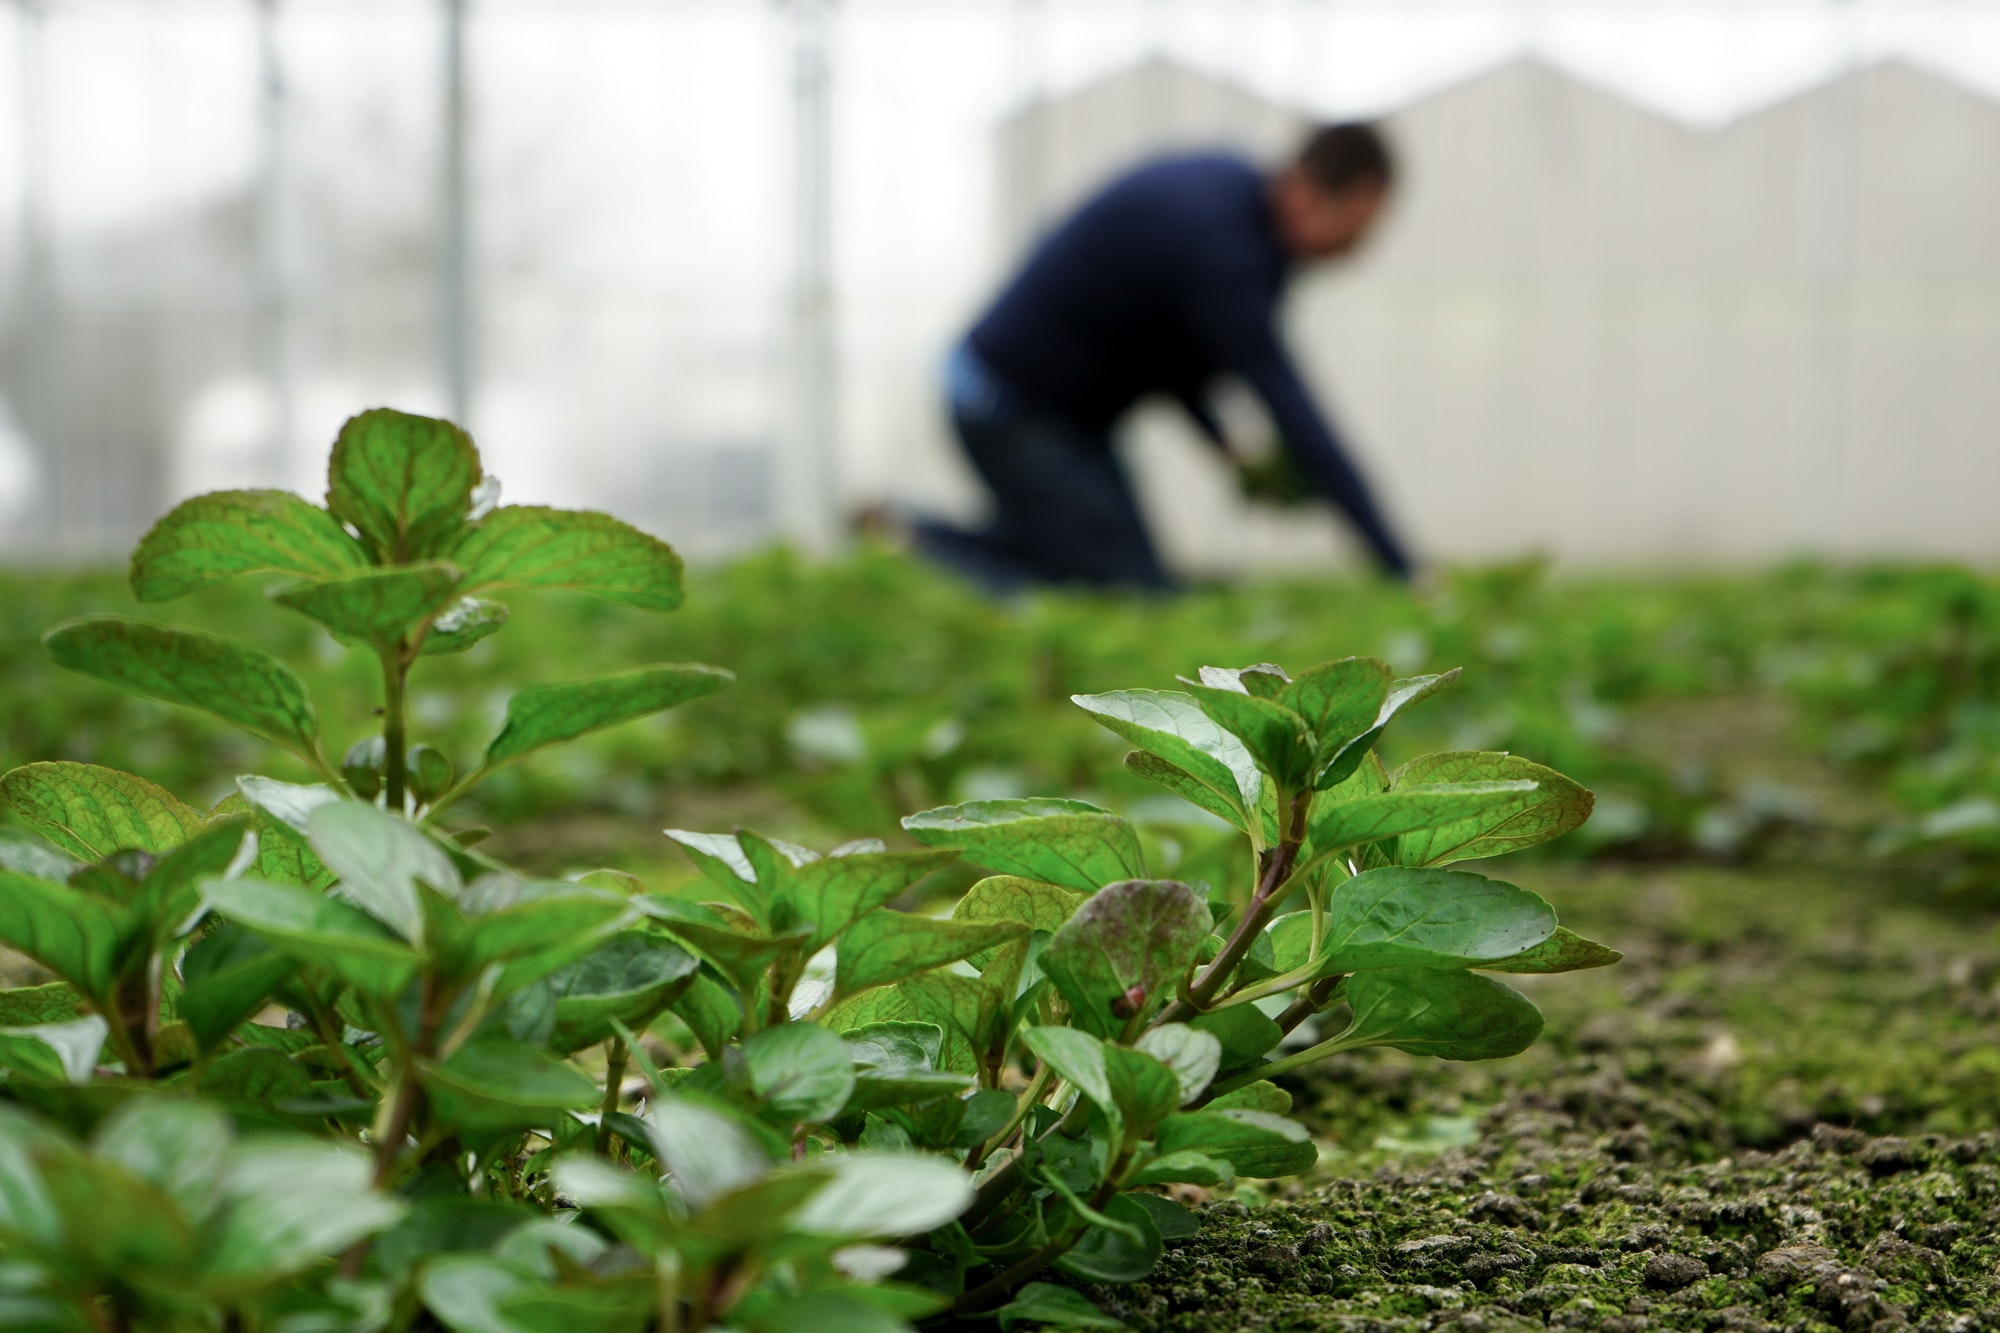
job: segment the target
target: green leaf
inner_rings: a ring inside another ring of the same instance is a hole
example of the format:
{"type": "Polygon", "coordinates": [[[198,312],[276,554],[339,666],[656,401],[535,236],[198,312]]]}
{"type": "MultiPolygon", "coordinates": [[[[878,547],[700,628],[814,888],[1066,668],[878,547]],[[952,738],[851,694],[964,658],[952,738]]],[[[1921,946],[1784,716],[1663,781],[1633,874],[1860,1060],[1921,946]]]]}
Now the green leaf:
{"type": "Polygon", "coordinates": [[[1134,1191],[1127,1195],[1150,1214],[1164,1241],[1172,1241],[1192,1238],[1200,1232],[1200,1223],[1186,1207],[1164,1196],[1134,1191]]]}
{"type": "Polygon", "coordinates": [[[673,664],[645,667],[588,680],[531,687],[518,692],[509,700],[505,724],[488,748],[484,764],[490,769],[541,748],[661,711],[720,690],[734,678],[732,673],[708,666],[673,664]]]}
{"type": "Polygon", "coordinates": [[[473,490],[482,477],[479,457],[468,434],[450,422],[384,409],[372,409],[347,420],[339,433],[330,458],[327,508],[358,533],[378,564],[398,564],[430,557],[448,549],[468,518],[473,490]]]}
{"type": "Polygon", "coordinates": [[[615,891],[567,881],[523,881],[510,875],[489,874],[467,888],[455,907],[438,897],[426,897],[435,966],[447,978],[485,977],[492,996],[507,995],[588,954],[598,942],[636,918],[635,904],[615,891]],[[494,964],[504,964],[495,976],[485,971],[494,964]]]}
{"type": "Polygon", "coordinates": [[[456,1333],[526,1333],[502,1314],[503,1306],[512,1298],[530,1295],[539,1289],[532,1279],[511,1265],[503,1265],[483,1255],[442,1255],[418,1269],[414,1288],[424,1304],[442,1325],[456,1333]]]}
{"type": "Polygon", "coordinates": [[[0,942],[35,960],[96,1003],[106,1000],[117,979],[128,947],[141,933],[143,924],[128,910],[65,887],[6,870],[0,873],[0,942]]]}
{"type": "Polygon", "coordinates": [[[388,1000],[400,993],[418,971],[422,957],[371,916],[354,907],[309,890],[245,878],[234,880],[213,880],[204,885],[204,897],[217,912],[248,929],[295,958],[323,969],[368,995],[388,1000]]]}
{"type": "Polygon", "coordinates": [[[1447,968],[1472,966],[1513,957],[1551,937],[1557,927],[1554,911],[1536,894],[1508,883],[1464,872],[1384,866],[1349,879],[1335,891],[1327,908],[1327,925],[1319,963],[1320,975],[1409,967],[1447,968]]]}
{"type": "Polygon", "coordinates": [[[312,578],[335,576],[366,566],[366,552],[330,513],[289,492],[276,490],[239,490],[208,493],[183,502],[159,520],[138,544],[131,559],[130,584],[140,602],[166,601],[243,573],[280,574],[312,578]]]}
{"type": "Polygon", "coordinates": [[[79,1085],[90,1082],[109,1029],[104,1019],[94,1014],[57,1023],[0,1027],[0,1066],[37,1083],[79,1085]]]}
{"type": "Polygon", "coordinates": [[[747,1327],[750,1333],[909,1333],[910,1325],[852,1292],[837,1290],[815,1290],[784,1300],[781,1304],[761,1311],[750,1318],[747,1327]]]}
{"type": "Polygon", "coordinates": [[[839,1035],[809,1022],[791,1022],[765,1029],[746,1040],[740,1048],[750,1085],[767,1115],[787,1128],[801,1124],[823,1124],[834,1119],[845,1105],[855,1083],[853,1061],[839,1035]]]}
{"type": "Polygon", "coordinates": [[[1021,1034],[1022,1043],[1060,1077],[1068,1082],[1104,1114],[1114,1139],[1124,1136],[1123,1110],[1112,1086],[1105,1043],[1086,1032],[1070,1027],[1044,1025],[1027,1027],[1021,1034]]]}
{"type": "Polygon", "coordinates": [[[1199,1014],[1190,1020],[1190,1026],[1215,1036],[1221,1044],[1221,1069],[1236,1069],[1251,1063],[1279,1044],[1285,1035],[1275,1022],[1252,1005],[1240,1004],[1199,1014]]]}
{"type": "Polygon", "coordinates": [[[850,925],[872,913],[928,875],[952,862],[954,853],[944,852],[870,852],[820,858],[798,867],[780,866],[771,878],[781,878],[783,888],[776,888],[773,911],[788,907],[793,920],[812,927],[805,949],[810,954],[840,935],[844,942],[850,925]]]}
{"type": "Polygon", "coordinates": [[[1134,1141],[1144,1138],[1158,1122],[1174,1112],[1182,1100],[1182,1086],[1175,1072],[1160,1060],[1142,1051],[1108,1044],[1104,1049],[1106,1077],[1123,1120],[1128,1139],[1134,1141]]]}
{"type": "MultiPolygon", "coordinates": [[[[1006,921],[1021,924],[1033,931],[1052,933],[1066,923],[1087,898],[1087,894],[1055,885],[1013,876],[992,876],[975,882],[955,906],[951,916],[954,921],[1006,921]]],[[[990,952],[967,955],[974,966],[984,970],[992,960],[990,952]]]]}
{"type": "Polygon", "coordinates": [[[1129,1179],[1133,1186],[1157,1185],[1183,1183],[1211,1188],[1226,1187],[1234,1182],[1236,1173],[1230,1162],[1190,1149],[1185,1149],[1155,1157],[1129,1179]]]}
{"type": "Polygon", "coordinates": [[[371,1188],[372,1163],[358,1148],[342,1143],[293,1139],[245,1140],[233,1149],[222,1189],[226,1209],[223,1222],[206,1241],[205,1286],[214,1293],[263,1287],[341,1254],[353,1244],[396,1223],[406,1206],[371,1188]]]}
{"type": "Polygon", "coordinates": [[[221,1184],[227,1174],[234,1133],[229,1117],[210,1106],[171,1097],[149,1096],[131,1099],[107,1116],[92,1138],[95,1155],[118,1165],[161,1191],[189,1221],[199,1224],[214,1212],[221,1199],[221,1184]]]}
{"type": "Polygon", "coordinates": [[[611,1037],[613,1019],[641,1031],[692,985],[700,964],[693,956],[664,938],[630,929],[612,936],[587,956],[548,974],[557,1012],[552,1045],[561,1052],[574,1051],[611,1037]]]}
{"type": "Polygon", "coordinates": [[[30,829],[69,854],[89,863],[103,861],[119,850],[135,848],[158,856],[179,846],[203,826],[205,817],[156,785],[136,776],[89,764],[61,761],[36,763],[13,769],[0,779],[0,801],[30,829]]]}
{"type": "Polygon", "coordinates": [[[1045,1283],[1029,1283],[1020,1290],[1009,1303],[996,1311],[1003,1333],[1010,1333],[1017,1325],[1026,1324],[1056,1328],[1098,1330],[1122,1330],[1127,1327],[1123,1322],[1102,1312],[1080,1293],[1071,1288],[1045,1283]]]}
{"type": "Polygon", "coordinates": [[[294,584],[274,592],[271,599],[316,621],[343,643],[372,647],[378,651],[390,651],[407,633],[453,601],[463,576],[454,565],[427,563],[361,571],[334,579],[294,584]]]}
{"type": "Polygon", "coordinates": [[[692,977],[687,989],[668,1006],[694,1033],[711,1060],[719,1059],[726,1043],[734,1038],[742,1025],[743,1009],[734,994],[705,971],[697,971],[692,977]]]}
{"type": "Polygon", "coordinates": [[[746,891],[756,891],[756,872],[745,855],[738,839],[734,834],[705,833],[679,829],[665,829],[665,834],[679,845],[706,878],[744,901],[745,906],[760,913],[765,907],[765,895],[754,893],[746,899],[746,891]]]}
{"type": "Polygon", "coordinates": [[[1077,1025],[1097,1035],[1112,1038],[1171,998],[1207,937],[1213,923],[1208,907],[1190,887],[1173,881],[1130,880],[1106,887],[1089,899],[1051,939],[1040,955],[1040,967],[1071,1005],[1077,1025]]]}
{"type": "Polygon", "coordinates": [[[1262,821],[1239,811],[1234,802],[1225,800],[1188,772],[1151,753],[1135,750],[1124,756],[1124,767],[1134,775],[1162,787],[1222,821],[1258,837],[1258,848],[1264,846],[1262,821]]]}
{"type": "Polygon", "coordinates": [[[462,595],[437,613],[419,651],[420,656],[448,655],[465,651],[503,627],[511,615],[508,606],[501,602],[462,595]]]}
{"type": "Polygon", "coordinates": [[[867,916],[846,929],[839,938],[834,995],[842,998],[876,986],[886,985],[1028,936],[1027,927],[1013,922],[962,922],[884,911],[867,916]]]}
{"type": "Polygon", "coordinates": [[[1256,1080],[1212,1099],[1205,1109],[1216,1111],[1231,1109],[1251,1110],[1282,1116],[1290,1113],[1293,1103],[1292,1095],[1269,1080],[1256,1080]]]}
{"type": "Polygon", "coordinates": [[[1207,799],[1194,802],[1245,830],[1257,803],[1262,780],[1255,762],[1242,741],[1207,714],[1193,695],[1142,689],[1095,695],[1072,695],[1072,700],[1108,728],[1198,783],[1207,799]]]}
{"type": "MultiPolygon", "coordinates": [[[[255,775],[244,775],[236,780],[239,794],[248,805],[266,817],[279,831],[288,836],[301,848],[307,848],[311,815],[321,807],[347,800],[342,793],[328,784],[293,784],[255,775]]],[[[319,866],[318,858],[314,856],[313,865],[319,866]]],[[[222,811],[228,802],[217,808],[222,811]]]]}
{"type": "Polygon", "coordinates": [[[0,870],[12,871],[55,882],[65,882],[82,864],[59,850],[47,840],[20,829],[0,826],[0,870]]]}
{"type": "Polygon", "coordinates": [[[1448,784],[1368,795],[1338,802],[1322,797],[1315,802],[1308,822],[1312,860],[1364,844],[1471,819],[1503,818],[1534,802],[1538,788],[1532,781],[1448,784]]]}
{"type": "Polygon", "coordinates": [[[1155,1140],[1162,1155],[1191,1150],[1229,1162],[1239,1176],[1270,1178],[1304,1173],[1317,1163],[1317,1151],[1303,1127],[1279,1116],[1254,1111],[1234,1110],[1185,1112],[1168,1117],[1157,1129],[1155,1140]]]}
{"type": "Polygon", "coordinates": [[[1461,671],[1455,668],[1445,673],[1400,679],[1391,683],[1372,726],[1365,732],[1326,758],[1326,766],[1314,785],[1320,790],[1327,790],[1347,780],[1360,766],[1390,721],[1405,707],[1429,697],[1457,679],[1461,671]]]}
{"type": "Polygon", "coordinates": [[[653,1099],[646,1120],[651,1146],[685,1200],[695,1209],[727,1191],[745,1186],[769,1169],[771,1162],[753,1136],[726,1110],[686,1095],[664,1093],[653,1099]]]}
{"type": "Polygon", "coordinates": [[[856,1151],[832,1156],[833,1179],[810,1199],[792,1221],[792,1229],[809,1235],[856,1240],[914,1235],[932,1231],[957,1217],[973,1200],[970,1177],[957,1166],[935,1157],[856,1151]]]}
{"type": "Polygon", "coordinates": [[[465,1045],[442,1062],[419,1061],[423,1083],[440,1117],[448,1124],[476,1131],[549,1127],[565,1120],[564,1112],[595,1106],[601,1098],[598,1086],[578,1069],[532,1046],[489,1037],[465,1045]]]}
{"type": "Polygon", "coordinates": [[[712,906],[655,896],[643,900],[643,907],[667,930],[710,962],[726,978],[747,994],[755,990],[761,974],[780,955],[801,951],[808,933],[806,927],[774,936],[762,935],[726,918],[712,906]]]}
{"type": "Polygon", "coordinates": [[[1090,893],[1111,882],[1145,874],[1137,835],[1121,817],[1086,802],[1051,798],[975,802],[925,811],[906,817],[901,824],[922,844],[957,848],[963,859],[1002,872],[1090,893]]]}
{"type": "Polygon", "coordinates": [[[1512,957],[1482,965],[1486,970],[1511,973],[1558,973],[1613,965],[1624,957],[1622,952],[1587,939],[1559,926],[1547,940],[1512,957]]]}
{"type": "Polygon", "coordinates": [[[1352,657],[1316,665],[1280,689],[1276,701],[1304,717],[1315,738],[1323,764],[1331,762],[1358,739],[1363,750],[1373,737],[1362,740],[1376,723],[1390,687],[1391,671],[1383,662],[1370,658],[1352,657]]]}
{"type": "Polygon", "coordinates": [[[1219,726],[1236,736],[1262,771],[1271,775],[1285,788],[1298,791],[1309,781],[1313,769],[1316,741],[1311,727],[1301,715],[1274,701],[1231,689],[1187,682],[1199,708],[1219,726]]]}
{"type": "Polygon", "coordinates": [[[293,672],[266,652],[210,634],[101,614],[68,621],[45,633],[43,643],[57,665],[108,682],[137,695],[204,711],[315,763],[317,754],[317,720],[303,684],[293,672]]]}
{"type": "Polygon", "coordinates": [[[82,1011],[82,998],[72,986],[62,982],[52,982],[41,985],[0,991],[0,1027],[25,1027],[66,1022],[79,1016],[82,1011]]]}
{"type": "Polygon", "coordinates": [[[1108,1218],[1123,1225],[1118,1229],[1093,1225],[1073,1247],[1056,1260],[1056,1268],[1086,1280],[1117,1284],[1141,1281],[1152,1272],[1163,1252],[1163,1242],[1150,1212],[1126,1194],[1114,1196],[1103,1211],[1108,1218]]]}
{"type": "Polygon", "coordinates": [[[1334,1050],[1383,1045],[1415,1054],[1454,1060],[1494,1059],[1516,1054],[1530,1046],[1543,1029],[1543,1016],[1527,998],[1507,985],[1474,972],[1412,969],[1361,973],[1348,980],[1343,994],[1354,1015],[1348,1029],[1335,1039],[1334,1050]]]}
{"type": "Polygon", "coordinates": [[[1223,1051],[1222,1043],[1215,1034],[1185,1024],[1171,1023],[1148,1028],[1138,1039],[1136,1048],[1168,1067],[1173,1073],[1179,1085],[1179,1104],[1185,1105],[1203,1092],[1219,1070],[1223,1051]]]}
{"type": "Polygon", "coordinates": [[[294,959],[236,923],[224,922],[189,948],[181,962],[183,989],[179,1002],[179,1012],[203,1052],[214,1050],[242,1023],[261,1010],[268,996],[297,969],[294,959]]]}
{"type": "Polygon", "coordinates": [[[1397,862],[1410,866],[1429,866],[1505,854],[1554,839],[1580,826],[1589,818],[1595,799],[1591,792],[1554,770],[1502,752],[1463,751],[1422,755],[1399,770],[1394,779],[1395,791],[1413,791],[1444,784],[1530,780],[1539,784],[1535,799],[1519,810],[1491,812],[1402,837],[1396,849],[1397,862]]]}
{"type": "Polygon", "coordinates": [[[318,1091],[304,1066],[276,1050],[258,1046],[249,1046],[221,1054],[202,1071],[199,1081],[200,1094],[234,1108],[251,1108],[267,1112],[276,1110],[283,1114],[287,1104],[313,1097],[318,1091]]]}
{"type": "Polygon", "coordinates": [[[683,599],[682,560],[669,545],[603,513],[528,506],[506,506],[493,511],[460,537],[451,558],[467,571],[469,587],[485,589],[533,588],[575,590],[638,609],[661,612],[677,609],[683,599]]]}
{"type": "Polygon", "coordinates": [[[947,1035],[940,1066],[962,1072],[996,1071],[1004,1055],[1009,1033],[1011,985],[1004,996],[990,981],[935,970],[905,980],[889,991],[868,992],[861,996],[889,994],[900,997],[907,1010],[882,1016],[889,1018],[913,1018],[938,1025],[947,1035]]]}
{"type": "Polygon", "coordinates": [[[420,883],[447,897],[455,897],[463,890],[459,872],[447,854],[427,833],[402,817],[360,802],[343,801],[319,806],[308,817],[307,834],[314,852],[340,880],[336,893],[397,932],[404,939],[419,946],[424,940],[424,912],[417,887],[420,883]]]}

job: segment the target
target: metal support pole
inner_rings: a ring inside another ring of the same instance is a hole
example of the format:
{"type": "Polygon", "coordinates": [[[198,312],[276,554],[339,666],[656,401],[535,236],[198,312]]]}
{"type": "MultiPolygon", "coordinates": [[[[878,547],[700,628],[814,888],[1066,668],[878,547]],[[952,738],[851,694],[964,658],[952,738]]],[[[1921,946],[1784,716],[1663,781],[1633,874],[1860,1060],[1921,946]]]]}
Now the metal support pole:
{"type": "Polygon", "coordinates": [[[50,221],[45,43],[46,0],[17,0],[20,28],[17,104],[22,138],[20,323],[17,327],[24,372],[17,415],[31,450],[43,501],[30,507],[23,550],[65,557],[85,552],[89,534],[79,531],[78,499],[65,448],[64,342],[50,221]]]}
{"type": "Polygon", "coordinates": [[[794,221],[790,351],[790,420],[780,452],[776,498],[783,535],[802,549],[823,554],[838,542],[838,443],[831,226],[831,74],[828,51],[833,18],[833,0],[788,0],[791,21],[794,221]]]}
{"type": "Polygon", "coordinates": [[[257,274],[260,370],[270,392],[273,414],[261,479],[273,485],[287,484],[294,429],[295,367],[292,320],[293,266],[291,245],[289,161],[287,155],[288,90],[278,33],[280,0],[257,0],[257,30],[260,85],[260,141],[257,274]]]}
{"type": "Polygon", "coordinates": [[[444,0],[444,86],[442,168],[441,305],[443,344],[443,369],[450,418],[462,425],[469,424],[472,349],[470,324],[471,264],[466,53],[465,49],[467,0],[444,0]]]}

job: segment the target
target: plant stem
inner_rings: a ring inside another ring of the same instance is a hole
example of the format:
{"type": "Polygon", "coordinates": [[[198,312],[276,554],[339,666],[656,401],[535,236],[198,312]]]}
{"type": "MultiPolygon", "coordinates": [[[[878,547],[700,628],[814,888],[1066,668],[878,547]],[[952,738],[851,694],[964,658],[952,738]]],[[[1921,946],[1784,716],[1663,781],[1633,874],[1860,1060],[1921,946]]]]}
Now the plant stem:
{"type": "Polygon", "coordinates": [[[1027,1087],[1017,1099],[1016,1106],[1008,1122],[974,1149],[963,1165],[967,1171],[973,1171],[1010,1138],[1045,1091],[1053,1076],[1053,1069],[1038,1061],[1036,1071],[1027,1087]]]}
{"type": "Polygon", "coordinates": [[[1313,794],[1310,790],[1291,797],[1289,825],[1279,846],[1265,857],[1256,891],[1221,951],[1196,979],[1187,994],[1162,1011],[1155,1024],[1182,1021],[1204,1010],[1243,960],[1275,910],[1282,889],[1287,885],[1305,836],[1305,825],[1313,794]]]}
{"type": "Polygon", "coordinates": [[[404,813],[407,778],[406,686],[407,664],[404,640],[399,640],[395,646],[381,655],[384,677],[383,736],[385,749],[384,762],[384,791],[386,808],[395,815],[404,813]]]}
{"type": "Polygon", "coordinates": [[[605,1092],[601,1105],[593,1148],[599,1155],[609,1155],[611,1135],[610,1117],[618,1110],[621,1087],[629,1056],[629,1049],[623,1040],[613,1036],[607,1043],[607,1064],[605,1092]]]}
{"type": "Polygon", "coordinates": [[[1343,1035],[1294,1053],[1278,1060],[1246,1071],[1211,1088],[1210,1097],[1220,1096],[1252,1083],[1315,1061],[1329,1055],[1371,1044],[1366,1040],[1350,1042],[1343,1035]]]}
{"type": "Polygon", "coordinates": [[[1331,1001],[1333,993],[1344,979],[1346,974],[1338,974],[1318,980],[1310,987],[1305,994],[1297,998],[1276,1020],[1281,1032],[1288,1035],[1308,1019],[1326,1007],[1331,1001]]]}
{"type": "Polygon", "coordinates": [[[377,1095],[380,1089],[366,1080],[357,1066],[352,1052],[342,1039],[340,1031],[334,1024],[331,1015],[307,982],[305,988],[309,1016],[317,1035],[341,1063],[343,1078],[357,1097],[368,1099],[377,1095]]]}
{"type": "MultiPolygon", "coordinates": [[[[960,1296],[953,1304],[953,1313],[971,1314],[995,1297],[1001,1296],[1070,1249],[1090,1227],[1090,1223],[1079,1218],[1054,1238],[988,1281],[960,1296]]],[[[1101,1211],[1117,1193],[1129,1156],[1121,1156],[1087,1202],[1092,1211],[1101,1211]]]]}
{"type": "MultiPolygon", "coordinates": [[[[968,1231],[975,1229],[989,1217],[1019,1185],[1024,1172],[1025,1142],[1022,1153],[1001,1166],[978,1188],[974,1201],[960,1219],[968,1231]]],[[[1080,1095],[1067,1113],[1043,1137],[1055,1134],[1068,1134],[1082,1127],[1088,1116],[1089,1102],[1080,1095]]]]}

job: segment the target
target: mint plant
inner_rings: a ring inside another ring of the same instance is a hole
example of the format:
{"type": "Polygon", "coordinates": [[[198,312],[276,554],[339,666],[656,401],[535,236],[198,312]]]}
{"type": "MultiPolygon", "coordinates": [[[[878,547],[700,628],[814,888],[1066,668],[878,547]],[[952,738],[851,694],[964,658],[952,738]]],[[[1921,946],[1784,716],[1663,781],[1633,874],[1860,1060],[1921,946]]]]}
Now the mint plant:
{"type": "Polygon", "coordinates": [[[255,647],[143,621],[91,616],[48,633],[56,661],[138,693],[203,710],[286,747],[323,780],[306,786],[250,775],[216,808],[202,811],[138,776],[78,763],[33,763],[0,777],[0,799],[26,831],[0,836],[0,937],[56,980],[0,993],[0,1308],[10,1320],[63,1329],[352,1328],[878,1330],[949,1315],[1089,1326],[1103,1317],[1045,1270],[1098,1282],[1134,1282],[1199,1221],[1161,1186],[1218,1188],[1310,1170],[1318,1153],[1274,1077],[1336,1052],[1377,1045],[1460,1060],[1512,1055],[1540,1032],[1535,1006],[1490,974],[1599,967],[1619,955],[1563,930],[1537,894],[1450,866],[1557,838],[1588,817],[1591,794],[1553,771],[1503,753],[1428,754],[1389,773],[1374,752],[1384,728],[1453,675],[1397,680],[1376,660],[1350,657],[1290,676],[1273,665],[1204,670],[1183,689],[1077,696],[1077,705],[1136,747],[1125,765],[1238,831],[1241,874],[1214,886],[1153,877],[1133,825],[1092,803],[1054,798],[976,802],[909,816],[903,846],[868,839],[820,852],[754,833],[671,830],[708,892],[664,894],[615,871],[549,881],[516,874],[439,819],[481,777],[547,746],[701,696],[728,679],[714,668],[671,663],[515,692],[502,727],[467,775],[409,735],[408,678],[424,656],[464,649],[506,622],[499,590],[565,587],[654,612],[679,604],[681,564],[666,545],[602,515],[495,506],[469,438],[448,423],[378,410],[351,420],[333,451],[326,508],[277,492],[222,492],[180,505],[139,544],[131,577],[142,601],[174,597],[241,572],[284,576],[270,596],[379,662],[381,729],[330,762],[298,676],[255,647]],[[986,870],[942,916],[916,910],[960,860],[986,870]]]}

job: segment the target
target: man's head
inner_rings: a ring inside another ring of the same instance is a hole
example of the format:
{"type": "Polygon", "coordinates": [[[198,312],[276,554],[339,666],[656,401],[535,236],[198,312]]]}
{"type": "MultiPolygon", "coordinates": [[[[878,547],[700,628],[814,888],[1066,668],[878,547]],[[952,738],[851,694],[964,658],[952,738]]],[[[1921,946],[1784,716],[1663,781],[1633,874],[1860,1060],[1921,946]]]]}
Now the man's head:
{"type": "Polygon", "coordinates": [[[1371,124],[1353,123],[1321,127],[1309,137],[1294,162],[1271,180],[1272,207],[1281,241],[1294,256],[1305,259],[1329,259],[1348,253],[1365,239],[1383,206],[1394,175],[1393,161],[1385,140],[1371,124]]]}

